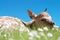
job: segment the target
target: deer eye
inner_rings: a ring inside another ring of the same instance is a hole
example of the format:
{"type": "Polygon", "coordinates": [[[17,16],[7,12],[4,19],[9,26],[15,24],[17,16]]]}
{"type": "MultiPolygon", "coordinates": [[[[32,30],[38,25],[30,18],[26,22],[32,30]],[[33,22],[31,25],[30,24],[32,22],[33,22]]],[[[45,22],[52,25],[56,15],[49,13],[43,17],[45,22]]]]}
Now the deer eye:
{"type": "Polygon", "coordinates": [[[46,19],[41,19],[41,21],[46,21],[46,19]]]}

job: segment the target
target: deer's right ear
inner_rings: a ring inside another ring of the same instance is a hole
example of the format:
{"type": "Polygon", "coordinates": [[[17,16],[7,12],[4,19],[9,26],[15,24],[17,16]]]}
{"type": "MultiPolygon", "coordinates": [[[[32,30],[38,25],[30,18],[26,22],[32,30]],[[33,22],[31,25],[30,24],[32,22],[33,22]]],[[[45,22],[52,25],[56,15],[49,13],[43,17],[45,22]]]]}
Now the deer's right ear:
{"type": "Polygon", "coordinates": [[[33,11],[28,10],[28,15],[29,13],[30,18],[34,19],[36,15],[32,12],[33,11]]]}
{"type": "Polygon", "coordinates": [[[47,8],[43,11],[46,12],[47,12],[47,8]]]}

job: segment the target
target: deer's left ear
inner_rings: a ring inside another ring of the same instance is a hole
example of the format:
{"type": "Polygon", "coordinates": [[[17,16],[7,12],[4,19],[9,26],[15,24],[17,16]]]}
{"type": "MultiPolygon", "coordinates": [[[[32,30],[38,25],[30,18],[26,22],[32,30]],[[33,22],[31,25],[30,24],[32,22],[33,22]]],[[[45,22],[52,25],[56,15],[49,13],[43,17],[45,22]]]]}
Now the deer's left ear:
{"type": "Polygon", "coordinates": [[[29,13],[30,18],[35,19],[36,16],[32,11],[28,10],[28,15],[29,13]]]}

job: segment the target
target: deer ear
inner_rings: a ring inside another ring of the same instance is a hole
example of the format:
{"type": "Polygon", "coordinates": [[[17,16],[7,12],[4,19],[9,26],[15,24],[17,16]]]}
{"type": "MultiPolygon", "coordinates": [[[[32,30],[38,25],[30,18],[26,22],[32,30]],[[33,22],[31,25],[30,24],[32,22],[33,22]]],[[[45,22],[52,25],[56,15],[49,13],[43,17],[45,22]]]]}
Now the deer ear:
{"type": "Polygon", "coordinates": [[[32,12],[33,11],[28,10],[28,15],[29,13],[30,18],[34,19],[36,15],[32,12]]]}
{"type": "Polygon", "coordinates": [[[47,12],[47,8],[45,8],[44,12],[47,12]]]}

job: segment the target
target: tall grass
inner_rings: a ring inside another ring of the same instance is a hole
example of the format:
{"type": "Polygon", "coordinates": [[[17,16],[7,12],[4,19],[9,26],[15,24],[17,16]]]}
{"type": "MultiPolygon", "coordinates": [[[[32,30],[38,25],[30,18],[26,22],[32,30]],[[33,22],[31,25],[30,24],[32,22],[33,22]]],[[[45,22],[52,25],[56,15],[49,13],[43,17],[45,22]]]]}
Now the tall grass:
{"type": "Polygon", "coordinates": [[[0,40],[60,40],[60,28],[55,28],[49,29],[46,27],[42,28],[38,28],[37,30],[30,29],[30,27],[28,31],[24,31],[22,32],[18,29],[10,32],[10,31],[6,29],[2,31],[0,31],[0,40]]]}

